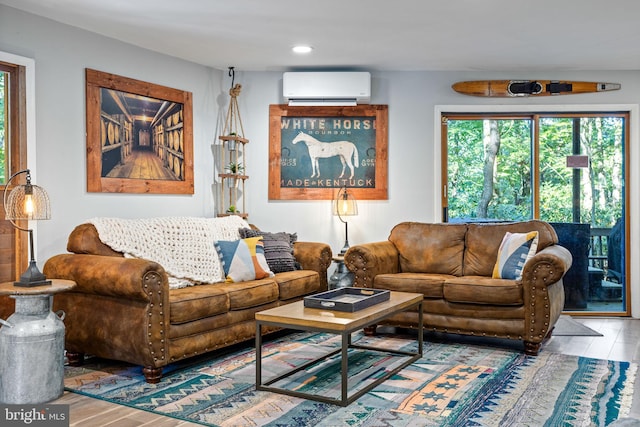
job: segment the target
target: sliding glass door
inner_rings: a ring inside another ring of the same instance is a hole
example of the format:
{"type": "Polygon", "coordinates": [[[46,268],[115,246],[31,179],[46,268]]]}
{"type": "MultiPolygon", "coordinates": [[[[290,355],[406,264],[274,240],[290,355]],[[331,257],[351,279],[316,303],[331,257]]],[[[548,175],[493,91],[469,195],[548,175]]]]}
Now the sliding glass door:
{"type": "Polygon", "coordinates": [[[561,243],[573,253],[574,263],[565,278],[566,311],[628,314],[628,289],[626,277],[626,181],[627,113],[584,114],[558,114],[484,115],[446,114],[443,118],[443,220],[454,222],[480,222],[513,221],[537,218],[552,223],[561,243]]]}

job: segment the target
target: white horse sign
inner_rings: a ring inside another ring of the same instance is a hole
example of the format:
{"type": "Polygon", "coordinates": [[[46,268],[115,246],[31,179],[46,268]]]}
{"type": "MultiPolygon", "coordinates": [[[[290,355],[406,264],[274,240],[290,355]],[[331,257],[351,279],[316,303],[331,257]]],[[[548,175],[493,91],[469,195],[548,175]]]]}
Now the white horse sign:
{"type": "Polygon", "coordinates": [[[282,105],[271,105],[270,110],[270,199],[331,199],[338,188],[349,187],[360,199],[387,199],[387,169],[387,106],[373,105],[350,107],[290,107],[282,105]]]}
{"type": "Polygon", "coordinates": [[[375,188],[375,163],[359,168],[359,159],[366,156],[366,150],[375,155],[375,119],[363,117],[335,118],[330,119],[307,117],[300,118],[282,118],[281,125],[282,146],[284,150],[281,172],[281,187],[300,188],[339,188],[344,186],[362,188],[375,188]],[[296,166],[291,166],[286,156],[296,158],[296,166]],[[344,173],[348,167],[348,174],[344,173]]]}

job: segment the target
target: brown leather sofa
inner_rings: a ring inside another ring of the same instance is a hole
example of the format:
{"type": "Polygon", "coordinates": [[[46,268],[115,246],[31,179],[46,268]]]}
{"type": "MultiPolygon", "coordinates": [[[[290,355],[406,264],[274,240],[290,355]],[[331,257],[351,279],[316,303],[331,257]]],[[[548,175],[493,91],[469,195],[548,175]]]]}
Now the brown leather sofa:
{"type": "Polygon", "coordinates": [[[275,277],[236,283],[215,283],[169,290],[167,275],[161,265],[142,259],[127,258],[102,243],[94,226],[90,224],[82,224],[75,228],[69,236],[67,250],[71,253],[52,256],[44,266],[43,271],[47,277],[73,280],[78,284],[73,290],[55,295],[53,310],[64,310],[66,314],[66,353],[71,365],[81,364],[86,354],[142,365],[147,382],[152,383],[160,381],[163,367],[167,364],[250,339],[255,336],[255,312],[301,299],[306,295],[327,290],[327,272],[332,256],[330,247],[324,243],[298,242],[294,243],[294,256],[304,269],[277,273],[275,277]]]}
{"type": "MultiPolygon", "coordinates": [[[[523,340],[526,354],[537,355],[544,339],[549,336],[564,307],[564,292],[562,278],[571,265],[572,257],[567,249],[559,245],[556,233],[548,223],[535,220],[515,223],[456,223],[434,224],[407,222],[395,225],[387,241],[352,246],[345,255],[345,266],[356,275],[354,286],[420,293],[424,294],[423,323],[425,329],[440,332],[523,340]],[[492,275],[501,242],[507,231],[514,233],[539,232],[538,252],[524,266],[521,280],[493,279],[492,275]]],[[[404,327],[416,326],[418,319],[417,312],[409,312],[390,318],[389,324],[404,327]]]]}

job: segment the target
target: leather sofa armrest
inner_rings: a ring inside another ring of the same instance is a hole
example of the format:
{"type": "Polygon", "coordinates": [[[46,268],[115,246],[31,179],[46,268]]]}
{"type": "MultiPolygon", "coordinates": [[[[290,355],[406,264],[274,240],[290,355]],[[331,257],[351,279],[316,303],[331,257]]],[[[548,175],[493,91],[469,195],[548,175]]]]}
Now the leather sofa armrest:
{"type": "Polygon", "coordinates": [[[315,271],[319,273],[321,285],[321,289],[328,289],[328,284],[327,271],[332,261],[332,251],[330,246],[326,243],[312,242],[306,242],[300,241],[295,243],[294,244],[294,256],[297,262],[301,265],[303,269],[315,271]]]}
{"type": "Polygon", "coordinates": [[[375,275],[387,273],[397,273],[400,271],[399,264],[399,254],[394,244],[389,241],[382,241],[352,246],[346,253],[344,258],[346,267],[355,275],[354,284],[355,287],[364,287],[373,288],[375,275]]]}
{"type": "Polygon", "coordinates": [[[562,278],[572,265],[572,256],[568,249],[556,244],[548,247],[540,251],[526,263],[523,269],[523,282],[529,282],[537,286],[547,286],[557,282],[562,278]]]}
{"type": "Polygon", "coordinates": [[[81,254],[60,254],[52,257],[44,264],[43,273],[50,278],[66,279],[75,281],[77,285],[72,292],[115,297],[119,297],[130,300],[137,300],[147,302],[155,300],[162,302],[163,298],[168,299],[168,295],[157,295],[160,290],[167,290],[162,294],[168,294],[168,279],[163,267],[156,263],[147,260],[108,256],[81,254]]]}
{"type": "MultiPolygon", "coordinates": [[[[522,280],[525,314],[525,332],[524,341],[531,343],[540,343],[547,336],[561,314],[563,309],[565,299],[562,278],[572,264],[572,257],[570,252],[565,248],[559,245],[552,245],[540,251],[524,265],[522,280]]],[[[534,354],[538,351],[534,348],[534,354]]]]}

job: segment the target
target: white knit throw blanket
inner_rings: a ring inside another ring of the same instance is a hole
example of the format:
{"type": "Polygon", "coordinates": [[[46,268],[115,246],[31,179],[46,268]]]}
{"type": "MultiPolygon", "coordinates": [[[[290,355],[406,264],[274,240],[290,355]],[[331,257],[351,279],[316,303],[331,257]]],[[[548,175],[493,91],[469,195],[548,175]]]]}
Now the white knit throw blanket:
{"type": "Polygon", "coordinates": [[[166,217],[142,219],[94,218],[87,221],[95,226],[102,242],[116,251],[124,253],[125,257],[145,259],[156,262],[164,268],[168,276],[170,288],[174,289],[201,283],[214,283],[224,281],[224,275],[219,258],[214,246],[214,240],[238,240],[240,237],[238,229],[250,226],[245,220],[237,216],[229,216],[217,218],[176,217],[166,217]]]}

